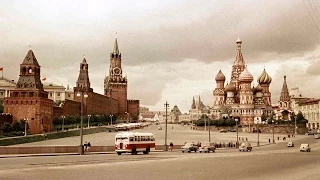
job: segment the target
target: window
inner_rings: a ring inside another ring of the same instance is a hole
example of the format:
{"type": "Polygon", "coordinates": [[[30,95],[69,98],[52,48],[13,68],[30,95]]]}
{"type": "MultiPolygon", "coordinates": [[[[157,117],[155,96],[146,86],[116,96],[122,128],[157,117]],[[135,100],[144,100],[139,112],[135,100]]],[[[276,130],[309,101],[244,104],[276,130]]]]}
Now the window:
{"type": "Polygon", "coordinates": [[[51,96],[49,97],[52,97],[52,93],[48,94],[51,96]]]}
{"type": "Polygon", "coordinates": [[[57,96],[60,96],[60,92],[59,93],[58,91],[57,96]]]}
{"type": "Polygon", "coordinates": [[[135,138],[131,137],[130,136],[129,141],[133,142],[131,141],[134,141],[134,139],[135,138]]]}

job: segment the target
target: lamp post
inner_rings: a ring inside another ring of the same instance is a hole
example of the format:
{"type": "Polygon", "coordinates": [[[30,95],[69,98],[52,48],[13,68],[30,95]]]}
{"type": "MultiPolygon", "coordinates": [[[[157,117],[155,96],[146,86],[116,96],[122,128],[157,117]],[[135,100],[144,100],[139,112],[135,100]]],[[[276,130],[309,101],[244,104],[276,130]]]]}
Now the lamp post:
{"type": "Polygon", "coordinates": [[[257,117],[257,129],[258,137],[257,146],[259,146],[259,117],[257,117]]]}
{"type": "Polygon", "coordinates": [[[294,116],[295,120],[295,132],[294,132],[296,136],[297,134],[297,125],[296,124],[297,116],[296,115],[294,116]]]}
{"type": "Polygon", "coordinates": [[[210,112],[209,110],[208,117],[208,124],[209,138],[209,143],[211,143],[211,136],[210,131],[211,127],[210,120],[211,120],[209,114],[210,116],[210,112]]]}
{"type": "Polygon", "coordinates": [[[275,143],[274,134],[274,120],[272,120],[273,128],[273,145],[275,143]]]}
{"type": "Polygon", "coordinates": [[[169,107],[169,103],[168,105],[167,100],[165,104],[164,104],[166,111],[165,117],[166,115],[165,120],[165,151],[168,151],[167,140],[167,110],[169,107]]]}
{"type": "Polygon", "coordinates": [[[128,112],[124,112],[127,114],[127,119],[126,123],[128,123],[129,119],[129,113],[128,112]]]}
{"type": "Polygon", "coordinates": [[[83,99],[88,97],[89,96],[85,93],[83,92],[85,91],[81,90],[76,94],[78,98],[80,95],[81,99],[81,117],[80,128],[81,126],[80,131],[80,143],[78,151],[80,155],[83,155],[84,154],[83,141],[83,99]]]}
{"type": "Polygon", "coordinates": [[[239,144],[238,139],[238,118],[235,118],[236,123],[236,127],[237,137],[237,141],[236,146],[237,148],[239,144]]]}
{"type": "Polygon", "coordinates": [[[112,125],[113,115],[111,113],[110,117],[111,121],[111,127],[112,125]]]}
{"type": "Polygon", "coordinates": [[[64,131],[64,122],[65,116],[63,114],[62,119],[62,131],[64,131]]]}
{"type": "Polygon", "coordinates": [[[204,129],[206,132],[206,118],[205,116],[204,121],[205,125],[204,129]]]}
{"type": "Polygon", "coordinates": [[[25,132],[24,136],[27,137],[27,127],[28,119],[25,118],[24,120],[25,122],[25,132]]]}
{"type": "Polygon", "coordinates": [[[90,124],[89,123],[90,123],[90,119],[91,115],[89,113],[88,117],[88,128],[90,128],[90,124]]]}

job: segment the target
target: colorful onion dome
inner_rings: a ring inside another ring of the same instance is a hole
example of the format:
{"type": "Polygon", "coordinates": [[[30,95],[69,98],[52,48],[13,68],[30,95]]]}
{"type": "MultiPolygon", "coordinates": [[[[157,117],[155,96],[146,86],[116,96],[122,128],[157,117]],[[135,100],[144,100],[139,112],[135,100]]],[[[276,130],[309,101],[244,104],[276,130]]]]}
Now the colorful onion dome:
{"type": "Polygon", "coordinates": [[[225,81],[225,79],[226,79],[224,74],[223,74],[221,70],[219,70],[219,71],[215,78],[216,81],[225,81]]]}
{"type": "Polygon", "coordinates": [[[239,76],[239,80],[245,82],[252,82],[253,81],[253,77],[251,73],[247,70],[247,68],[245,68],[245,69],[239,76]]]}
{"type": "Polygon", "coordinates": [[[265,69],[264,69],[262,73],[259,77],[257,81],[259,84],[270,84],[272,80],[272,79],[267,73],[265,69]]]}
{"type": "Polygon", "coordinates": [[[225,88],[225,91],[228,92],[235,92],[236,90],[235,86],[233,85],[232,84],[232,83],[228,84],[227,84],[225,88]]]}

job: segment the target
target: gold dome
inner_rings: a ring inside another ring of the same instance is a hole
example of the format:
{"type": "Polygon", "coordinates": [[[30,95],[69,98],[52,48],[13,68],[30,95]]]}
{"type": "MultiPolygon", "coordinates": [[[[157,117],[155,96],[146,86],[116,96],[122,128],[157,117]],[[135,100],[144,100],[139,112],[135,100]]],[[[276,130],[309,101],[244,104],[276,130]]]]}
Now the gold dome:
{"type": "Polygon", "coordinates": [[[259,84],[270,84],[272,80],[272,79],[267,73],[265,69],[264,69],[262,73],[259,77],[257,81],[259,84]]]}

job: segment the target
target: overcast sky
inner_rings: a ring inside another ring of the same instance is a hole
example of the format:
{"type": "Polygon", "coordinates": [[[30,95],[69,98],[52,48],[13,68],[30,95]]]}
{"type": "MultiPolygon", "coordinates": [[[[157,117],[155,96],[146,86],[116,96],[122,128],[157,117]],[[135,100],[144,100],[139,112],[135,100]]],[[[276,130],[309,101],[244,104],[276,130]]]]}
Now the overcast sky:
{"type": "Polygon", "coordinates": [[[1,0],[0,5],[0,67],[4,67],[4,77],[18,81],[19,67],[31,45],[41,67],[41,76],[47,78],[47,82],[75,86],[79,71],[79,64],[85,54],[89,67],[89,74],[91,85],[95,92],[102,94],[104,77],[109,71],[109,55],[112,50],[116,31],[122,59],[123,72],[128,78],[128,99],[140,99],[140,104],[154,110],[163,110],[163,105],[167,100],[171,108],[176,104],[184,113],[189,110],[194,95],[197,99],[199,94],[206,105],[213,105],[213,90],[216,86],[215,77],[220,68],[230,81],[231,69],[236,53],[236,41],[238,37],[243,41],[242,52],[249,71],[254,75],[254,85],[257,85],[257,78],[262,72],[264,67],[273,79],[270,88],[274,105],[279,99],[284,75],[287,75],[288,88],[299,87],[304,96],[319,98],[320,78],[320,2],[313,0],[283,0],[279,1],[261,0],[196,0],[190,1],[186,0],[106,1],[73,1],[57,0],[53,1],[1,0]]]}

